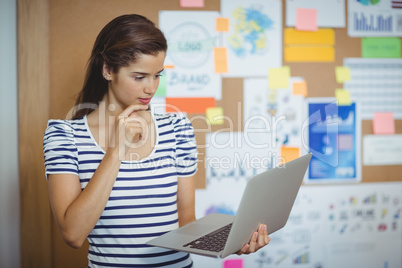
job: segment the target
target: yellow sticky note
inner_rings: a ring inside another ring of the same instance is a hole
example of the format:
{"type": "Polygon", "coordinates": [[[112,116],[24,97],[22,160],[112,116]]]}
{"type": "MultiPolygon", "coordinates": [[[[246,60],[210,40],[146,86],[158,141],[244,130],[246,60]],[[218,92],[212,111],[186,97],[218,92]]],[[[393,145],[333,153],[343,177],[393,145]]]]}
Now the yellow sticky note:
{"type": "Polygon", "coordinates": [[[351,105],[350,94],[350,92],[346,90],[342,89],[338,88],[340,89],[336,89],[335,92],[336,99],[338,100],[338,105],[341,106],[347,106],[351,105]]]}
{"type": "Polygon", "coordinates": [[[269,87],[270,89],[287,88],[289,87],[290,70],[290,66],[282,66],[284,67],[276,68],[270,68],[268,73],[269,87]]]}
{"type": "Polygon", "coordinates": [[[215,47],[214,50],[215,71],[217,73],[224,73],[228,72],[227,56],[227,52],[226,47],[215,47]]]}
{"type": "Polygon", "coordinates": [[[300,157],[300,148],[298,147],[287,147],[283,146],[282,148],[281,146],[281,163],[283,164],[291,161],[299,157],[300,157]]]}
{"type": "Polygon", "coordinates": [[[350,68],[348,67],[341,66],[337,66],[335,67],[335,71],[336,79],[337,83],[344,83],[342,82],[347,81],[351,80],[350,72],[350,68]]]}
{"type": "Polygon", "coordinates": [[[309,31],[299,31],[293,28],[286,28],[284,32],[284,44],[287,45],[324,45],[333,46],[335,43],[335,33],[333,29],[325,28],[321,28],[314,32],[309,31]]]}
{"type": "Polygon", "coordinates": [[[229,18],[228,18],[218,17],[220,18],[216,18],[216,31],[221,32],[228,32],[229,30],[229,18]]]}
{"type": "Polygon", "coordinates": [[[221,107],[208,107],[206,110],[206,117],[210,125],[221,125],[224,123],[223,112],[223,108],[221,107]]]}
{"type": "Polygon", "coordinates": [[[304,95],[302,96],[307,97],[307,85],[305,81],[301,81],[303,82],[294,82],[293,85],[293,95],[304,95]]]}
{"type": "Polygon", "coordinates": [[[284,48],[284,55],[285,61],[290,62],[333,62],[335,59],[335,51],[333,47],[329,46],[288,46],[284,48]]]}

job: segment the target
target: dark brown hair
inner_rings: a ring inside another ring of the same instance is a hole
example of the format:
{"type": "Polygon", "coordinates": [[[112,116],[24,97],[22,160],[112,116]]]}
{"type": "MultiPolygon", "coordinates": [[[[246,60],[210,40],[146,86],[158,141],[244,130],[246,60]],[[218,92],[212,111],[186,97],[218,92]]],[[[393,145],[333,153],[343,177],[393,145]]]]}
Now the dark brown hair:
{"type": "Polygon", "coordinates": [[[73,120],[88,114],[98,105],[108,90],[108,81],[102,76],[103,66],[105,62],[112,72],[117,73],[121,67],[125,67],[136,61],[139,55],[143,54],[152,55],[156,55],[160,52],[167,52],[167,42],[162,32],[157,28],[153,22],[141,15],[132,14],[130,15],[123,15],[116,18],[109,22],[101,31],[97,37],[88,62],[86,75],[83,87],[79,93],[76,100],[76,105],[73,114],[73,120]]]}

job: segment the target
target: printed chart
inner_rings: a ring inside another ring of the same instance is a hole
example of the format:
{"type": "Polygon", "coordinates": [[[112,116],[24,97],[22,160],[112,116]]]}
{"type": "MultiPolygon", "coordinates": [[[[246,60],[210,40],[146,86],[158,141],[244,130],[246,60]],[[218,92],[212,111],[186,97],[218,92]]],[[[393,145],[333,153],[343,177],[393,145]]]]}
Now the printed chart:
{"type": "Polygon", "coordinates": [[[361,118],[364,120],[372,120],[374,112],[393,112],[395,119],[402,119],[402,59],[379,59],[357,58],[345,58],[343,65],[350,68],[350,72],[351,80],[344,82],[344,89],[347,89],[350,93],[351,100],[359,100],[361,118]]]}
{"type": "Polygon", "coordinates": [[[386,0],[348,0],[348,34],[353,37],[373,36],[402,36],[402,1],[386,0]]]}

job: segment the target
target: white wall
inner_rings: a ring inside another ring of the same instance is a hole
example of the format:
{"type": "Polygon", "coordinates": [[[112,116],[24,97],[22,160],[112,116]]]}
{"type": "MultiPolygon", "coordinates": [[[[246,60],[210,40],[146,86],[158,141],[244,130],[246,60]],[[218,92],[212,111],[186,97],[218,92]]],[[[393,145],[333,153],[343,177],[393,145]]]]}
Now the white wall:
{"type": "Polygon", "coordinates": [[[20,206],[19,187],[18,164],[18,120],[17,79],[17,0],[1,0],[0,3],[0,106],[0,267],[11,267],[16,268],[20,267],[20,235],[19,231],[20,225],[20,206]]]}

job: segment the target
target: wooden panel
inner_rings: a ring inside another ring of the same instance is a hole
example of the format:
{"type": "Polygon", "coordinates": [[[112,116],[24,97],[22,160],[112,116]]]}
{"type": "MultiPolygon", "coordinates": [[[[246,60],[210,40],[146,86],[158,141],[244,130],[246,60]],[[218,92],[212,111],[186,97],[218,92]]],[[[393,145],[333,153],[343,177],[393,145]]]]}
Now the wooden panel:
{"type": "MultiPolygon", "coordinates": [[[[48,201],[47,185],[43,177],[44,173],[42,147],[42,137],[48,118],[66,118],[69,111],[73,108],[75,97],[82,85],[87,61],[96,36],[104,25],[116,16],[129,13],[136,13],[146,16],[157,23],[159,10],[220,10],[220,0],[206,0],[204,9],[181,9],[178,0],[121,0],[117,1],[95,0],[70,1],[66,0],[19,0],[19,80],[20,94],[19,98],[21,189],[21,227],[23,267],[63,267],[76,267],[85,265],[88,244],[79,250],[71,249],[62,241],[55,224],[52,224],[48,201]],[[46,33],[49,26],[50,40],[46,33]]],[[[343,65],[343,57],[360,57],[361,38],[350,38],[347,34],[347,28],[335,29],[335,62],[327,63],[292,63],[283,61],[283,65],[290,66],[292,76],[302,76],[307,81],[309,97],[333,97],[335,89],[342,86],[335,81],[334,66],[343,65]]],[[[200,152],[199,171],[197,175],[197,188],[205,188],[205,131],[241,131],[243,122],[243,78],[224,78],[222,81],[223,99],[216,104],[222,107],[227,118],[222,126],[208,126],[201,115],[189,115],[196,129],[196,136],[200,152]]],[[[401,180],[402,166],[390,167],[363,167],[363,182],[401,180]]],[[[363,121],[363,135],[371,134],[371,121],[363,121]]],[[[402,119],[396,122],[396,133],[402,133],[402,119]]],[[[283,1],[283,26],[285,17],[285,1],[283,1]]]]}
{"type": "Polygon", "coordinates": [[[18,0],[18,86],[19,94],[18,98],[19,126],[19,158],[21,210],[21,267],[52,267],[51,226],[51,219],[47,185],[44,174],[44,167],[42,146],[43,134],[47,123],[48,113],[49,70],[48,59],[48,2],[44,0],[18,0]]]}

